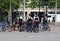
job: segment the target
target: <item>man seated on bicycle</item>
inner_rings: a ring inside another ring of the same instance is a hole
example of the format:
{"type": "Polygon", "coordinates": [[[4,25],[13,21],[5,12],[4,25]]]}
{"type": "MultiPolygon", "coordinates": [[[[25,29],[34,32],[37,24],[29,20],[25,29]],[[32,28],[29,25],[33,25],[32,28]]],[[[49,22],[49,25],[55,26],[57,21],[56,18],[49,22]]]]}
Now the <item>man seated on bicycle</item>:
{"type": "Polygon", "coordinates": [[[7,30],[8,30],[8,26],[9,26],[7,21],[4,21],[3,24],[3,28],[2,28],[4,32],[7,30]]]}
{"type": "Polygon", "coordinates": [[[44,16],[43,21],[43,28],[47,29],[48,25],[47,18],[48,17],[44,16]]]}
{"type": "Polygon", "coordinates": [[[19,23],[20,27],[21,27],[23,23],[23,19],[22,16],[20,16],[19,21],[19,23]]]}
{"type": "Polygon", "coordinates": [[[38,15],[35,14],[34,17],[34,29],[37,29],[39,32],[38,28],[39,30],[39,19],[38,15]]]}
{"type": "Polygon", "coordinates": [[[32,21],[31,16],[29,16],[27,22],[27,32],[30,32],[28,31],[32,32],[32,21]]]}

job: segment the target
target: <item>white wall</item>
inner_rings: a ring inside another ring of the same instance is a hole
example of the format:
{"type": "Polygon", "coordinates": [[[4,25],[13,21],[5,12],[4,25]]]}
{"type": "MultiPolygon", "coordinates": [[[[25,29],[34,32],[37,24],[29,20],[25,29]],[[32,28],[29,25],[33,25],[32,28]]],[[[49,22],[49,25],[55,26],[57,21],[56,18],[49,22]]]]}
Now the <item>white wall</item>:
{"type": "MultiPolygon", "coordinates": [[[[56,15],[54,14],[47,14],[51,16],[51,17],[47,19],[50,20],[51,23],[53,19],[53,17],[56,15]]],[[[60,14],[57,14],[56,17],[56,22],[60,22],[60,14]]]]}
{"type": "Polygon", "coordinates": [[[56,22],[60,22],[60,14],[57,14],[56,17],[56,22]]]}

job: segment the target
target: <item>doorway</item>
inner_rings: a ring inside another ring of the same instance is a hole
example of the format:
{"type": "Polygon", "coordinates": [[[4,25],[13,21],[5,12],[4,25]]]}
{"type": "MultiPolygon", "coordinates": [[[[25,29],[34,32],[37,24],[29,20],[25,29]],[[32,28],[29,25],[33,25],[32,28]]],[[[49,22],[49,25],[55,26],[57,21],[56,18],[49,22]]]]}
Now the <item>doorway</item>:
{"type": "Polygon", "coordinates": [[[38,14],[40,22],[44,21],[43,20],[44,12],[38,12],[38,14]]]}

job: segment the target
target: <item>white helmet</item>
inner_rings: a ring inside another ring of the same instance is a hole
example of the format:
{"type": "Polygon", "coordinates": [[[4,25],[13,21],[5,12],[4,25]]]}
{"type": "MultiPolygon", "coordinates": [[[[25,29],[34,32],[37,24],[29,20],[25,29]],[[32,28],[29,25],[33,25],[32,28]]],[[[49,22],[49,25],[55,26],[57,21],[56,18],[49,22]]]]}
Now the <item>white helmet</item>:
{"type": "Polygon", "coordinates": [[[23,19],[21,15],[20,18],[21,19],[23,19]]]}

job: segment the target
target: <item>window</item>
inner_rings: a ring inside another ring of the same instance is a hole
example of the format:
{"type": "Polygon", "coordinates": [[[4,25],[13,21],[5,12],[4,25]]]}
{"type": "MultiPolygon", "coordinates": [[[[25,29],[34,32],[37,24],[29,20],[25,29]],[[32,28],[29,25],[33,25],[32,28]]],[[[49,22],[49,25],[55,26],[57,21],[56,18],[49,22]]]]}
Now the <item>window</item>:
{"type": "Polygon", "coordinates": [[[49,14],[55,14],[55,12],[49,12],[49,14]]]}
{"type": "Polygon", "coordinates": [[[47,16],[50,17],[52,16],[47,16]]]}
{"type": "Polygon", "coordinates": [[[58,11],[57,14],[60,14],[60,11],[58,11]]]}

